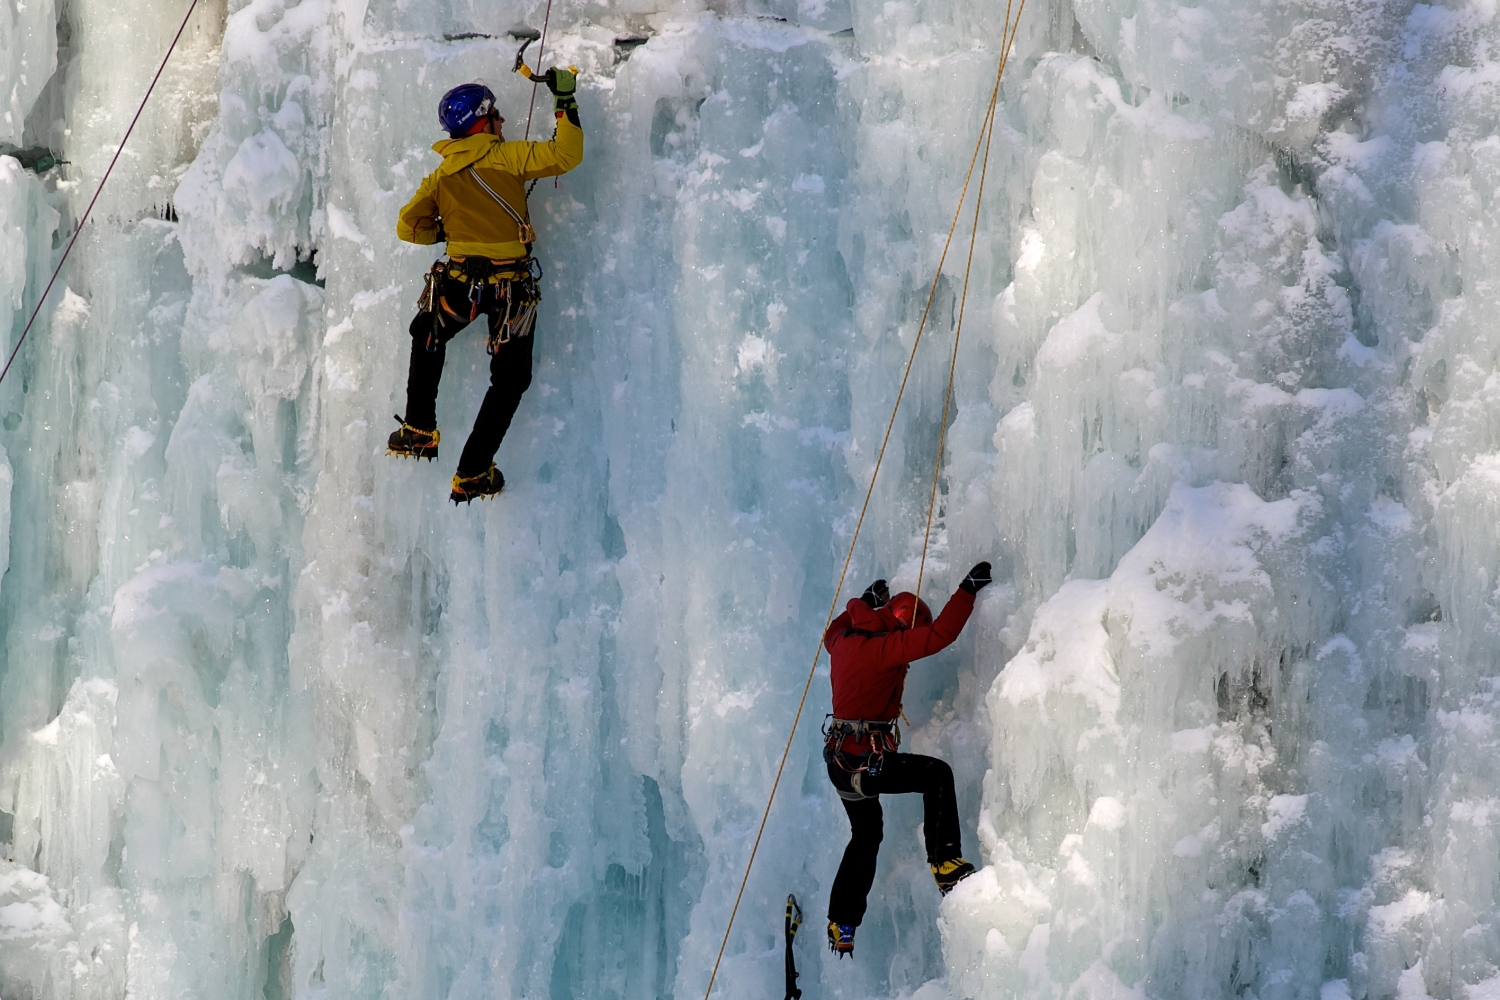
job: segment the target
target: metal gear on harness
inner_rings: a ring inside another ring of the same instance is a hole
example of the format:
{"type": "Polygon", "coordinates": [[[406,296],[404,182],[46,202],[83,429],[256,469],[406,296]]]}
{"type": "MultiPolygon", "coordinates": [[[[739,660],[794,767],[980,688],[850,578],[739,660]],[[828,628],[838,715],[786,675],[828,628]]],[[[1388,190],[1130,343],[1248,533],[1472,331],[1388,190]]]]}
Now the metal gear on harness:
{"type": "Polygon", "coordinates": [[[541,301],[539,282],[543,272],[538,261],[528,257],[501,260],[467,257],[439,258],[429,269],[418,304],[419,310],[432,314],[433,327],[425,342],[426,350],[434,354],[440,346],[438,310],[463,323],[473,322],[482,311],[495,311],[486,345],[487,353],[492,357],[500,345],[531,335],[534,330],[537,310],[541,301]],[[455,307],[455,284],[462,287],[468,314],[455,307]],[[485,305],[486,294],[493,295],[493,306],[485,305]]]}
{"type": "Polygon", "coordinates": [[[505,313],[493,327],[487,345],[487,353],[493,356],[500,345],[507,343],[514,339],[530,336],[534,329],[537,309],[541,300],[538,283],[542,273],[540,265],[533,257],[525,260],[527,269],[504,281],[499,293],[505,298],[505,313]]]}
{"type": "Polygon", "coordinates": [[[878,793],[865,790],[863,779],[880,777],[886,754],[897,752],[900,744],[899,726],[893,721],[840,719],[828,714],[822,729],[824,740],[824,759],[827,764],[848,775],[849,789],[845,789],[835,782],[835,791],[842,800],[857,802],[878,797],[878,793]]]}
{"type": "Polygon", "coordinates": [[[900,744],[900,728],[894,721],[880,720],[853,720],[837,718],[830,714],[825,715],[825,721],[821,730],[826,748],[860,756],[879,755],[896,752],[900,744]],[[866,744],[870,748],[860,753],[860,748],[866,744]],[[853,750],[849,746],[849,740],[853,740],[853,750]]]}

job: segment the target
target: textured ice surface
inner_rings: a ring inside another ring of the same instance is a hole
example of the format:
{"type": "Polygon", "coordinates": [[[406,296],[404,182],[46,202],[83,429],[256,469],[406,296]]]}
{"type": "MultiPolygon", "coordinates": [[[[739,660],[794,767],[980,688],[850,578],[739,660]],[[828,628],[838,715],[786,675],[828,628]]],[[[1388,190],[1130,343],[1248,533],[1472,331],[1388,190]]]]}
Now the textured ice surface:
{"type": "MultiPolygon", "coordinates": [[[[554,3],[545,60],[579,65],[586,163],[531,197],[545,274],[535,380],[499,457],[510,485],[502,499],[454,511],[446,482],[487,376],[477,333],[454,343],[439,405],[443,461],[405,464],[381,454],[404,388],[407,320],[432,251],[395,241],[394,214],[434,161],[435,99],[456,81],[487,79],[518,137],[532,89],[510,73],[509,27],[541,24],[544,4],[445,0],[204,0],[0,399],[0,997],[142,997],[701,997],[942,246],[995,64],[1002,6],[965,0],[554,3]]],[[[923,590],[935,602],[981,556],[998,570],[962,642],[910,675],[907,745],[953,761],[974,876],[940,904],[922,860],[917,803],[889,801],[882,864],[854,963],[822,952],[820,918],[846,829],[816,753],[827,674],[819,678],[715,987],[732,998],[780,991],[781,900],[795,890],[808,910],[800,961],[809,997],[1486,999],[1500,996],[1500,341],[1493,330],[1500,263],[1500,20],[1488,1],[1029,0],[1005,86],[960,355],[940,517],[923,590]]],[[[0,302],[13,343],[185,10],[182,2],[28,1],[0,9],[0,142],[54,148],[70,165],[40,178],[0,156],[0,302]]],[[[845,597],[879,574],[914,585],[964,253],[951,254],[845,597]]],[[[541,98],[531,137],[551,132],[541,98]]]]}

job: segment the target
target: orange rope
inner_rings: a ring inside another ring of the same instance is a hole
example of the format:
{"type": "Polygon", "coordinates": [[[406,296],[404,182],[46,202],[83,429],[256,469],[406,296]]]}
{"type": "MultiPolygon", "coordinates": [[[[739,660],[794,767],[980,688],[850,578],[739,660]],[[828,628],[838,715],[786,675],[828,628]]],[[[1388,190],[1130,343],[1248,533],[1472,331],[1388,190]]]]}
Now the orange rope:
{"type": "MultiPolygon", "coordinates": [[[[918,577],[914,593],[920,596],[936,503],[938,486],[942,466],[956,373],[956,366],[971,275],[973,258],[992,142],[1000,87],[1000,76],[998,73],[981,131],[981,139],[984,145],[984,159],[979,172],[979,182],[964,277],[955,329],[955,334],[933,474],[918,577]]],[[[1004,71],[1015,30],[1010,21],[1010,2],[1008,2],[1005,22],[1010,34],[1003,38],[1000,74],[1004,71]]],[[[1018,27],[1019,11],[1015,22],[1018,27]]]]}
{"type": "MultiPolygon", "coordinates": [[[[997,105],[1001,79],[1015,34],[1009,18],[1012,0],[1008,0],[1006,25],[1002,33],[1002,51],[989,106],[966,176],[898,391],[834,594],[804,686],[758,829],[704,995],[704,1000],[710,996],[744,892],[746,888],[805,705],[822,651],[821,637],[833,619],[867,512],[914,362],[929,317],[944,264],[955,235],[970,184],[983,147],[988,162],[988,138],[992,138],[994,109],[997,105]]],[[[1021,0],[1014,19],[1017,26],[1026,1],[1021,0]]],[[[972,262],[972,238],[969,258],[972,262]]]]}

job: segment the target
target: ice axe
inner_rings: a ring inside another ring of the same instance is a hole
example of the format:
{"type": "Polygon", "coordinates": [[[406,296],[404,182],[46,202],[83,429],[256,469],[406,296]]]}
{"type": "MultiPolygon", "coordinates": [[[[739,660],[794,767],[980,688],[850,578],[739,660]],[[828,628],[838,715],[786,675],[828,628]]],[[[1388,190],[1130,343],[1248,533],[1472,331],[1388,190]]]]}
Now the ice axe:
{"type": "MultiPolygon", "coordinates": [[[[522,44],[517,52],[512,69],[526,78],[539,83],[546,74],[535,74],[525,62],[525,53],[529,45],[543,36],[535,29],[527,27],[519,27],[510,30],[508,34],[514,39],[521,40],[522,44]]],[[[576,66],[568,66],[570,70],[576,74],[578,70],[576,66]]]]}
{"type": "Polygon", "coordinates": [[[528,79],[533,79],[533,73],[524,61],[526,51],[531,43],[541,38],[541,33],[534,28],[526,27],[518,27],[511,29],[508,33],[511,38],[522,42],[516,54],[512,69],[513,72],[518,72],[528,79]]]}
{"type": "Polygon", "coordinates": [[[799,974],[796,968],[793,950],[793,943],[803,916],[802,911],[794,894],[787,896],[784,924],[785,956],[785,981],[786,991],[784,1000],[801,1000],[803,992],[797,985],[799,974]]]}

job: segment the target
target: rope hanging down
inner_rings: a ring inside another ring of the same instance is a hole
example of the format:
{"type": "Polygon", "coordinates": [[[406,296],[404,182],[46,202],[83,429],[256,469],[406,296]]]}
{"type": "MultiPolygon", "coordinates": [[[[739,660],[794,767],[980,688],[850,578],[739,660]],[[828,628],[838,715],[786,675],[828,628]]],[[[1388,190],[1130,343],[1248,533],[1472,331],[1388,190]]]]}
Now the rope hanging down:
{"type": "MultiPolygon", "coordinates": [[[[822,651],[821,637],[833,620],[862,527],[922,338],[925,331],[942,273],[981,152],[987,169],[1002,79],[1026,0],[1008,0],[1003,24],[999,61],[991,94],[954,214],[905,368],[835,590],[783,751],[744,872],[704,994],[704,1000],[710,996],[785,768],[822,651]]],[[[975,208],[975,229],[971,236],[963,293],[967,293],[984,182],[982,173],[975,208]]],[[[956,329],[954,351],[945,401],[944,424],[945,429],[955,374],[958,342],[956,329]]],[[[928,537],[936,494],[934,486],[928,514],[928,537]]],[[[935,465],[941,467],[943,441],[941,437],[935,465]]],[[[961,327],[964,305],[961,301],[958,321],[961,327]]],[[[928,539],[924,535],[923,569],[928,539]]]]}
{"type": "Polygon", "coordinates": [[[107,168],[99,182],[65,249],[16,344],[0,372],[0,384],[4,381],[40,312],[95,205],[105,184],[108,180],[170,59],[199,1],[192,0],[177,32],[169,46],[107,168]]]}
{"type": "MultiPolygon", "coordinates": [[[[990,152],[994,132],[996,111],[998,104],[1000,78],[998,73],[985,120],[981,127],[981,140],[984,146],[984,156],[981,164],[970,238],[953,344],[931,487],[918,576],[914,593],[920,597],[936,504],[938,485],[945,445],[956,374],[956,366],[965,313],[990,152]]],[[[1007,53],[1014,38],[1014,26],[1003,43],[1003,51],[1007,53]]],[[[1001,68],[1002,73],[1006,57],[1002,55],[1001,68]]],[[[1006,21],[1009,26],[1009,8],[1006,21]]]]}

